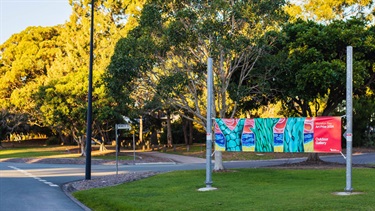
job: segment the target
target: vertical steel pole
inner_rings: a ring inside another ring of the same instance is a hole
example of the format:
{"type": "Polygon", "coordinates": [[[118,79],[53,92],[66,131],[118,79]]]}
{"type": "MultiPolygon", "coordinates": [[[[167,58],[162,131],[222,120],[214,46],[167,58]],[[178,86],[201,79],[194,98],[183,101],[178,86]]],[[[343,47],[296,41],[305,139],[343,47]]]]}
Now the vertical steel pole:
{"type": "Polygon", "coordinates": [[[136,154],[135,150],[136,152],[135,139],[135,130],[134,128],[133,137],[133,157],[134,161],[133,159],[134,166],[135,164],[136,158],[136,154]]]}
{"type": "Polygon", "coordinates": [[[353,84],[352,80],[353,70],[352,65],[353,51],[352,46],[348,46],[347,49],[347,68],[346,89],[346,117],[347,121],[346,136],[347,149],[346,158],[346,184],[345,191],[350,192],[353,190],[352,185],[352,137],[353,139],[352,130],[353,121],[352,112],[353,109],[352,104],[352,84],[353,84]]]}
{"type": "Polygon", "coordinates": [[[115,128],[116,143],[116,175],[118,175],[118,126],[116,123],[115,128]]]}
{"type": "Polygon", "coordinates": [[[212,169],[211,162],[212,142],[212,97],[213,83],[212,85],[213,79],[213,69],[212,71],[213,66],[213,62],[212,58],[208,58],[207,69],[207,113],[206,134],[206,186],[207,188],[211,188],[213,182],[212,181],[212,169]]]}
{"type": "Polygon", "coordinates": [[[94,22],[94,0],[92,0],[91,3],[91,23],[90,44],[90,57],[89,66],[88,87],[88,99],[87,120],[86,141],[86,160],[85,179],[90,181],[91,177],[91,148],[92,126],[92,86],[93,64],[93,44],[94,22]]]}

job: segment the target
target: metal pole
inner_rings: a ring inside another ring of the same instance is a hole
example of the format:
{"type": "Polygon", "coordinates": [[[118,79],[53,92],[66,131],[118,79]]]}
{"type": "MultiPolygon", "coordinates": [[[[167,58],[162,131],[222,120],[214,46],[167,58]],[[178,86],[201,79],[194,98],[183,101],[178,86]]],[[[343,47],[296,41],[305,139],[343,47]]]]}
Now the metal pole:
{"type": "Polygon", "coordinates": [[[86,141],[86,160],[85,179],[90,181],[91,177],[91,147],[92,125],[92,86],[93,64],[93,44],[94,22],[94,0],[92,0],[91,3],[91,23],[90,44],[90,57],[89,66],[88,87],[88,99],[87,120],[86,141]]]}
{"type": "Polygon", "coordinates": [[[213,75],[212,71],[213,66],[213,62],[212,58],[208,58],[207,77],[207,115],[206,136],[206,186],[207,188],[211,188],[213,182],[212,181],[212,169],[211,162],[212,142],[212,97],[213,83],[212,85],[213,79],[213,75]]]}
{"type": "Polygon", "coordinates": [[[118,175],[118,126],[116,123],[115,128],[116,142],[116,175],[118,175]]]}
{"type": "Polygon", "coordinates": [[[134,162],[133,160],[134,164],[135,165],[136,158],[135,151],[136,147],[135,149],[135,129],[133,132],[133,152],[134,162]]]}
{"type": "Polygon", "coordinates": [[[352,78],[352,70],[353,72],[352,65],[353,51],[352,46],[348,46],[347,49],[347,68],[346,89],[346,117],[347,121],[346,140],[347,145],[346,162],[346,184],[345,191],[350,192],[352,192],[353,188],[352,187],[352,137],[353,139],[352,130],[352,119],[353,121],[352,112],[353,109],[352,104],[352,83],[353,85],[352,78]]]}

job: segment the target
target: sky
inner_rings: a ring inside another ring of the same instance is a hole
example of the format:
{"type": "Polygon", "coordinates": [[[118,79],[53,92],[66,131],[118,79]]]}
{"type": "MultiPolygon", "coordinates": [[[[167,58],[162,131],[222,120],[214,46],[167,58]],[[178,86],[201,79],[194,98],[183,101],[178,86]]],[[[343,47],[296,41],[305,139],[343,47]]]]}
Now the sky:
{"type": "Polygon", "coordinates": [[[64,23],[68,20],[72,10],[69,4],[69,0],[0,0],[0,44],[4,43],[8,39],[15,33],[19,33],[25,29],[30,26],[53,26],[64,23]]]}

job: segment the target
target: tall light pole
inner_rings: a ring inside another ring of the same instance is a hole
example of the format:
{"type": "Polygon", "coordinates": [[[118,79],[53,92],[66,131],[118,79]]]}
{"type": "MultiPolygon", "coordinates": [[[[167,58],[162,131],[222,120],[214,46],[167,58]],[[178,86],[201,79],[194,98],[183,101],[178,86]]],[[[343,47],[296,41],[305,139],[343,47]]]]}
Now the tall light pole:
{"type": "Polygon", "coordinates": [[[212,115],[213,107],[212,109],[213,103],[213,59],[209,56],[207,63],[207,112],[206,139],[206,182],[205,180],[206,187],[198,189],[200,191],[207,191],[216,190],[217,188],[212,187],[213,182],[212,181],[212,162],[211,158],[212,146],[212,115]]]}
{"type": "Polygon", "coordinates": [[[207,112],[206,139],[206,186],[207,188],[211,188],[212,182],[212,166],[211,162],[212,142],[212,92],[213,86],[212,82],[213,82],[212,78],[213,76],[212,71],[213,62],[212,58],[208,58],[207,71],[207,112]]]}
{"type": "Polygon", "coordinates": [[[94,22],[94,0],[92,0],[91,3],[91,22],[90,43],[90,58],[89,65],[88,86],[88,101],[87,116],[87,120],[86,141],[86,162],[85,177],[86,181],[91,179],[91,149],[92,127],[92,86],[93,64],[93,44],[94,22]]]}
{"type": "Polygon", "coordinates": [[[345,191],[348,192],[352,192],[353,188],[352,187],[352,140],[353,136],[352,132],[353,120],[353,116],[352,112],[353,108],[352,105],[353,87],[352,89],[353,83],[353,69],[352,65],[353,61],[352,62],[353,56],[353,50],[352,46],[347,46],[347,68],[346,89],[346,116],[347,120],[346,137],[347,148],[346,159],[346,184],[345,191]]]}

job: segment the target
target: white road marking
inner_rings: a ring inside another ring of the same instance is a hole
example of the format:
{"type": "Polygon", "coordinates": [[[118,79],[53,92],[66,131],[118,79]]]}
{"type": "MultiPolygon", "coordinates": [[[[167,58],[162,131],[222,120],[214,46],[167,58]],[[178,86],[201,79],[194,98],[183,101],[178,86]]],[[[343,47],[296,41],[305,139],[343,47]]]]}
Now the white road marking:
{"type": "Polygon", "coordinates": [[[12,166],[8,166],[8,167],[18,171],[30,177],[34,178],[34,179],[44,183],[45,184],[46,184],[52,187],[59,187],[59,186],[51,182],[49,182],[36,176],[35,176],[32,174],[26,171],[27,170],[20,169],[16,167],[12,166]]]}

